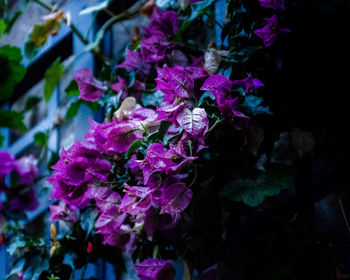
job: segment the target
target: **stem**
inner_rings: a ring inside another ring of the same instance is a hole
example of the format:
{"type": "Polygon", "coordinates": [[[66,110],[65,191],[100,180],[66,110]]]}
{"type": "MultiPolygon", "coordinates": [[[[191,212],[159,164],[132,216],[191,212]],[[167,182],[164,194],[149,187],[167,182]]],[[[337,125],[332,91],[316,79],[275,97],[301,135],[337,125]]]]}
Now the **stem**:
{"type": "Polygon", "coordinates": [[[213,125],[209,128],[208,133],[213,130],[216,126],[224,120],[225,119],[221,118],[218,117],[213,125]]]}
{"type": "Polygon", "coordinates": [[[204,14],[217,25],[222,29],[224,28],[217,20],[210,15],[209,15],[207,11],[206,10],[204,14]]]}
{"type": "Polygon", "coordinates": [[[195,182],[197,178],[197,167],[195,167],[194,172],[194,177],[192,181],[188,187],[189,188],[193,187],[192,186],[195,182]]]}
{"type": "Polygon", "coordinates": [[[138,14],[139,10],[147,1],[148,0],[141,0],[127,10],[126,11],[114,16],[104,23],[104,24],[99,30],[96,35],[96,39],[95,40],[88,49],[88,50],[97,49],[100,43],[103,39],[104,35],[108,29],[109,30],[115,23],[122,21],[122,20],[130,18],[138,14]]]}
{"type": "Polygon", "coordinates": [[[349,222],[346,215],[341,199],[338,196],[338,200],[342,214],[344,218],[345,223],[350,234],[350,227],[349,222]]]}

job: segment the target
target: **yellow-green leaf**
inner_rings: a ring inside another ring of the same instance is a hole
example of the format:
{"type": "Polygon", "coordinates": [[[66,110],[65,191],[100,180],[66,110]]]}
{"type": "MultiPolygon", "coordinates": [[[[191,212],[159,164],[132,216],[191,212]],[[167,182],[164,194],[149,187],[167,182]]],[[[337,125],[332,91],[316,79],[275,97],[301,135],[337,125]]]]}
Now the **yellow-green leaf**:
{"type": "Polygon", "coordinates": [[[55,61],[46,72],[45,75],[44,96],[45,101],[48,102],[50,99],[52,95],[55,88],[59,82],[60,79],[64,73],[64,67],[62,63],[60,62],[60,58],[59,58],[55,60],[55,61]]]}

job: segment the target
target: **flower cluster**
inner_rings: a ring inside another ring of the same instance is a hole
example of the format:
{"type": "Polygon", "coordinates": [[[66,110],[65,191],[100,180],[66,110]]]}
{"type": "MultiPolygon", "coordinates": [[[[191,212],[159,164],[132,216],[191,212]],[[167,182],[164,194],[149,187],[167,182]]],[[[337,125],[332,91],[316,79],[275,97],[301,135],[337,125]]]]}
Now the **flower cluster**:
{"type": "Polygon", "coordinates": [[[0,194],[5,194],[5,201],[0,203],[0,234],[1,232],[0,246],[6,241],[5,233],[3,232],[9,219],[13,219],[15,216],[14,214],[23,211],[33,211],[38,207],[39,203],[37,199],[35,189],[33,188],[33,184],[37,178],[39,173],[36,160],[33,155],[24,156],[16,160],[8,152],[0,152],[0,194]]]}
{"type": "MultiPolygon", "coordinates": [[[[179,23],[176,13],[172,11],[164,11],[155,7],[148,27],[144,27],[142,39],[137,49],[126,51],[125,61],[117,66],[135,74],[135,78],[131,84],[122,77],[108,86],[120,94],[122,101],[113,118],[101,124],[90,119],[90,128],[82,142],[76,142],[70,149],[62,151],[59,161],[52,167],[55,171],[48,180],[53,186],[52,198],[61,203],[51,207],[51,220],[62,220],[72,224],[78,221],[77,211],[92,205],[96,206],[97,219],[95,225],[96,233],[102,235],[104,244],[117,247],[126,251],[132,251],[137,244],[137,239],[141,227],[150,240],[157,233],[170,230],[175,235],[180,229],[182,214],[190,205],[193,195],[191,178],[202,150],[206,148],[206,139],[213,124],[220,119],[224,119],[238,130],[247,127],[250,118],[241,108],[245,97],[253,95],[264,84],[249,73],[246,78],[233,80],[222,74],[216,74],[218,67],[207,70],[205,58],[188,55],[182,51],[181,45],[171,40],[179,30],[179,23]],[[160,106],[142,106],[142,93],[146,87],[144,81],[156,73],[153,79],[156,83],[154,90],[162,93],[163,97],[160,106]],[[218,118],[210,116],[200,101],[206,93],[211,95],[218,118]]],[[[107,89],[106,85],[94,78],[90,69],[83,68],[76,73],[75,79],[79,87],[80,98],[90,101],[95,101],[101,98],[107,89]]],[[[174,279],[175,272],[171,262],[158,259],[147,259],[135,266],[140,279],[174,279]]],[[[270,47],[278,33],[286,31],[278,28],[277,16],[268,19],[269,25],[254,32],[264,40],[264,44],[270,47]]],[[[281,4],[272,8],[281,9],[285,6],[281,4]]],[[[262,6],[267,7],[267,3],[260,1],[262,6]]]]}

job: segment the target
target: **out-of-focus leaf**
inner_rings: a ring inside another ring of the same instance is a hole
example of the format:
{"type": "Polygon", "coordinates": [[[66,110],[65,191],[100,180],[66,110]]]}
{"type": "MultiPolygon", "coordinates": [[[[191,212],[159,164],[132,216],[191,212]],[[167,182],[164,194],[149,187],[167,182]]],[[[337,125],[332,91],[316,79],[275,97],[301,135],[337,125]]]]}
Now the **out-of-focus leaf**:
{"type": "Polygon", "coordinates": [[[196,18],[202,13],[203,9],[204,9],[210,6],[215,0],[204,0],[199,2],[193,3],[191,5],[191,15],[188,20],[188,21],[192,21],[196,18]]]}
{"type": "Polygon", "coordinates": [[[17,47],[7,45],[3,45],[5,46],[0,47],[0,85],[1,83],[0,92],[0,100],[5,100],[9,98],[12,94],[16,85],[22,80],[26,72],[26,68],[20,64],[22,57],[21,50],[17,47]]]}
{"type": "Polygon", "coordinates": [[[4,137],[1,133],[0,136],[0,148],[3,144],[3,141],[6,139],[4,137]]]}
{"type": "Polygon", "coordinates": [[[279,194],[281,190],[286,188],[291,181],[292,181],[293,175],[291,168],[283,166],[274,166],[265,173],[258,177],[255,181],[250,179],[242,179],[236,180],[231,182],[222,189],[221,194],[222,196],[234,201],[241,201],[247,205],[253,207],[258,205],[263,202],[266,196],[273,196],[279,194]]]}
{"type": "Polygon", "coordinates": [[[70,97],[77,96],[79,95],[79,88],[77,82],[74,80],[72,80],[65,90],[66,94],[70,97]]]}
{"type": "Polygon", "coordinates": [[[22,131],[26,131],[27,129],[23,122],[24,117],[22,113],[17,112],[13,111],[1,111],[0,109],[0,127],[5,127],[22,131]]]}
{"type": "Polygon", "coordinates": [[[32,41],[27,41],[25,44],[24,49],[24,53],[27,58],[31,59],[35,57],[39,51],[39,50],[38,46],[37,48],[34,42],[32,41]]]}
{"type": "Polygon", "coordinates": [[[49,137],[49,135],[47,133],[43,132],[39,132],[34,135],[34,143],[39,146],[41,147],[45,147],[47,144],[49,137]]]}
{"type": "Polygon", "coordinates": [[[54,170],[50,167],[57,163],[58,159],[59,161],[59,157],[58,153],[52,153],[51,157],[47,165],[49,170],[51,171],[54,170]]]}
{"type": "Polygon", "coordinates": [[[60,79],[64,73],[64,67],[62,63],[60,62],[60,58],[59,58],[54,61],[54,62],[46,72],[44,78],[45,78],[44,93],[44,98],[47,103],[50,99],[52,95],[55,88],[59,82],[60,79]]]}
{"type": "Polygon", "coordinates": [[[41,47],[45,44],[47,40],[50,35],[56,35],[60,28],[60,24],[58,20],[56,19],[48,19],[45,24],[38,25],[34,25],[33,29],[30,35],[30,41],[34,42],[36,47],[41,47]]]}
{"type": "Polygon", "coordinates": [[[28,111],[32,109],[40,102],[41,98],[34,96],[30,96],[32,97],[29,97],[26,101],[24,112],[28,111]]]}
{"type": "Polygon", "coordinates": [[[84,230],[86,234],[86,238],[89,236],[93,229],[95,225],[95,222],[97,218],[97,214],[93,208],[89,207],[81,214],[81,226],[83,230],[84,230]]]}
{"type": "Polygon", "coordinates": [[[88,106],[92,111],[96,111],[100,108],[100,104],[96,101],[86,101],[84,99],[82,103],[88,106]]]}
{"type": "Polygon", "coordinates": [[[80,99],[72,103],[71,104],[66,113],[66,120],[68,120],[72,118],[77,115],[79,108],[82,103],[82,102],[80,99]]]}
{"type": "Polygon", "coordinates": [[[74,270],[75,268],[74,262],[77,257],[76,254],[72,253],[66,253],[64,256],[63,264],[65,264],[69,266],[74,270]]]}
{"type": "Polygon", "coordinates": [[[2,19],[0,19],[0,40],[2,35],[2,34],[5,30],[6,28],[6,24],[4,20],[2,19]]]}
{"type": "Polygon", "coordinates": [[[265,106],[261,105],[263,101],[263,98],[258,96],[250,95],[251,96],[246,96],[244,103],[242,105],[243,110],[247,112],[249,116],[250,115],[255,116],[261,114],[266,114],[273,115],[268,106],[265,106]]]}
{"type": "Polygon", "coordinates": [[[161,106],[164,95],[160,90],[156,90],[154,93],[148,94],[143,94],[142,97],[142,102],[144,106],[148,106],[153,105],[151,106],[159,107],[161,106]]]}

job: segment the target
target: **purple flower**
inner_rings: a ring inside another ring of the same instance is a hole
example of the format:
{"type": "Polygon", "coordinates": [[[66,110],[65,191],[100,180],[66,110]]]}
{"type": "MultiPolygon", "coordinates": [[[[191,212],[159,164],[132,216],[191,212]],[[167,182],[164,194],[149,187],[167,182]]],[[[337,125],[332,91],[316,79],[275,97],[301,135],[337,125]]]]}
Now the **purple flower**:
{"type": "Polygon", "coordinates": [[[108,132],[107,140],[104,146],[104,152],[108,155],[115,155],[119,153],[126,153],[133,142],[138,140],[142,140],[144,138],[142,137],[143,131],[135,123],[131,122],[121,123],[117,124],[112,128],[108,132]]]}
{"type": "Polygon", "coordinates": [[[174,43],[168,42],[166,36],[161,32],[154,32],[152,36],[151,36],[146,39],[142,40],[140,45],[141,51],[142,56],[145,62],[152,63],[158,62],[164,59],[166,55],[175,45],[174,43]]]}
{"type": "Polygon", "coordinates": [[[252,93],[254,90],[260,87],[264,86],[264,84],[259,80],[252,77],[251,73],[250,72],[246,78],[241,80],[237,80],[233,81],[233,87],[238,88],[238,87],[242,87],[246,94],[252,93]]]}
{"type": "Polygon", "coordinates": [[[5,152],[0,152],[0,176],[2,175],[6,175],[10,173],[13,169],[15,165],[15,161],[14,159],[9,153],[5,152]]]}
{"type": "Polygon", "coordinates": [[[285,1],[283,0],[259,0],[259,3],[261,7],[274,9],[275,10],[282,10],[282,11],[286,9],[285,6],[285,1]]]}
{"type": "Polygon", "coordinates": [[[88,101],[95,101],[99,99],[103,96],[104,91],[107,89],[103,84],[103,83],[95,79],[90,69],[88,68],[83,68],[77,71],[76,71],[74,79],[77,83],[79,88],[80,95],[79,93],[79,98],[88,101]]]}
{"type": "Polygon", "coordinates": [[[182,111],[182,110],[185,105],[185,103],[183,102],[178,103],[180,104],[173,104],[165,105],[157,108],[158,116],[158,120],[162,121],[163,120],[167,120],[175,124],[176,123],[176,117],[179,112],[182,111]]]}
{"type": "Polygon", "coordinates": [[[139,279],[144,280],[170,280],[174,279],[176,272],[176,271],[173,265],[172,261],[167,260],[155,259],[150,258],[145,260],[141,263],[137,265],[135,265],[135,269],[137,270],[139,279]]]}
{"type": "Polygon", "coordinates": [[[157,172],[165,171],[166,174],[174,173],[178,171],[185,163],[193,161],[196,158],[192,157],[185,157],[181,154],[180,154],[171,147],[169,150],[159,143],[154,143],[147,147],[145,160],[137,160],[131,161],[130,168],[139,167],[143,172],[143,184],[147,185],[149,181],[151,176],[157,172]]]}
{"type": "Polygon", "coordinates": [[[11,197],[10,202],[10,210],[15,211],[33,211],[38,207],[39,203],[37,199],[35,190],[32,188],[22,188],[24,189],[13,191],[12,190],[9,196],[11,197]]]}
{"type": "Polygon", "coordinates": [[[92,184],[100,181],[107,182],[107,177],[109,174],[111,167],[110,163],[102,158],[100,152],[92,146],[83,145],[79,142],[77,142],[67,151],[62,150],[60,159],[52,168],[56,170],[47,180],[53,185],[52,198],[58,200],[63,199],[68,205],[77,208],[82,208],[89,202],[89,198],[86,194],[87,191],[92,184]]]}
{"type": "Polygon", "coordinates": [[[127,191],[122,200],[120,207],[120,211],[124,211],[129,214],[132,215],[139,215],[139,214],[147,212],[148,210],[152,205],[152,196],[153,190],[148,187],[136,186],[130,186],[126,184],[124,187],[127,191]]]}
{"type": "Polygon", "coordinates": [[[130,72],[134,70],[136,70],[138,74],[142,77],[143,77],[149,73],[151,66],[151,65],[145,62],[140,52],[137,51],[127,50],[124,62],[117,66],[119,68],[124,68],[128,71],[130,72]]]}
{"type": "Polygon", "coordinates": [[[68,223],[74,223],[78,220],[78,216],[75,210],[71,210],[68,205],[63,202],[61,202],[57,205],[50,205],[50,212],[51,212],[49,220],[52,221],[64,221],[68,223]]]}
{"type": "Polygon", "coordinates": [[[207,90],[212,93],[215,97],[216,99],[217,97],[226,95],[230,93],[232,89],[233,83],[230,79],[225,76],[220,74],[210,76],[208,79],[207,78],[201,88],[201,90],[207,90]]]}
{"type": "Polygon", "coordinates": [[[123,91],[122,98],[126,98],[128,96],[140,95],[145,88],[145,84],[136,80],[134,82],[132,86],[130,88],[129,86],[127,82],[127,81],[120,77],[118,77],[118,82],[111,85],[110,87],[117,92],[123,91]]]}
{"type": "Polygon", "coordinates": [[[289,29],[281,29],[279,26],[278,18],[276,14],[275,14],[270,18],[265,18],[265,19],[268,23],[267,25],[260,29],[254,30],[254,33],[263,40],[264,45],[267,47],[272,46],[275,41],[276,40],[278,35],[283,32],[291,32],[291,30],[289,29]]]}
{"type": "Polygon", "coordinates": [[[157,85],[155,90],[160,90],[164,93],[164,97],[163,101],[168,104],[174,103],[175,98],[189,98],[194,90],[194,82],[192,78],[188,72],[187,72],[183,66],[177,66],[170,68],[165,65],[163,68],[158,68],[157,71],[158,75],[156,79],[157,85]]]}
{"type": "Polygon", "coordinates": [[[32,155],[28,155],[30,156],[24,156],[17,160],[16,159],[15,166],[15,170],[17,171],[21,178],[21,184],[30,184],[38,177],[39,171],[37,165],[37,159],[32,155]]]}
{"type": "Polygon", "coordinates": [[[223,116],[231,118],[235,127],[238,129],[244,128],[247,124],[249,118],[239,111],[239,102],[238,97],[232,98],[229,93],[231,92],[234,83],[229,79],[222,75],[218,74],[209,77],[204,83],[200,90],[207,90],[215,96],[218,107],[223,116]]]}
{"type": "Polygon", "coordinates": [[[158,32],[162,32],[168,39],[177,33],[179,29],[179,25],[176,13],[173,11],[164,11],[157,7],[155,7],[152,14],[151,21],[150,25],[148,27],[144,27],[144,29],[146,37],[151,37],[154,33],[158,32]]]}
{"type": "Polygon", "coordinates": [[[161,214],[165,213],[169,214],[174,215],[178,214],[184,211],[187,207],[191,200],[193,195],[191,190],[187,188],[185,184],[180,182],[176,182],[178,183],[175,183],[165,187],[160,198],[161,210],[161,214]]]}

